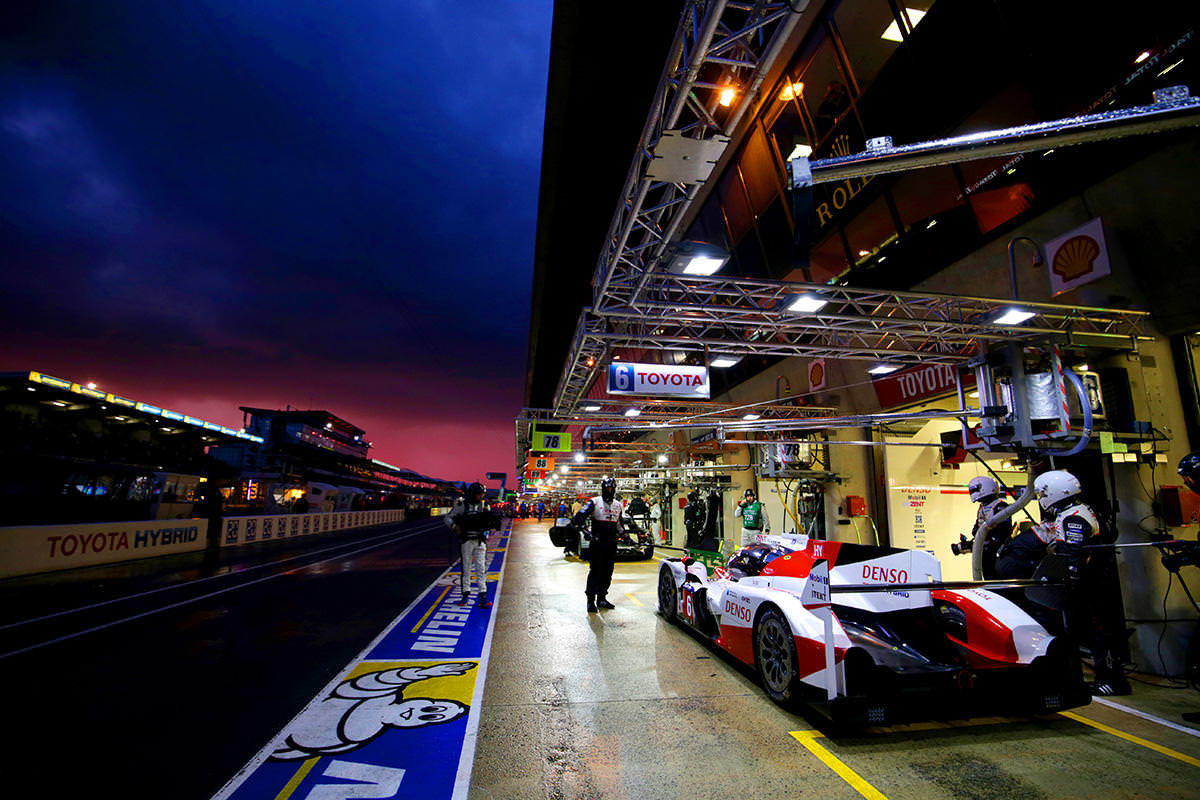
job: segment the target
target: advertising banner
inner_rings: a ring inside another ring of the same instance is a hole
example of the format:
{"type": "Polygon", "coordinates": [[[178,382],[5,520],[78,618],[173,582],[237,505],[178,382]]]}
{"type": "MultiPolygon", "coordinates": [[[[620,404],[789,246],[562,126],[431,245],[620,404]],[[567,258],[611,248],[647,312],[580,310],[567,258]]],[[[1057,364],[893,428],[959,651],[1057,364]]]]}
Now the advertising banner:
{"type": "Polygon", "coordinates": [[[607,393],[611,395],[640,395],[706,398],[710,396],[708,369],[702,366],[674,366],[654,364],[622,363],[611,363],[608,368],[607,393]]]}
{"type": "Polygon", "coordinates": [[[199,550],[204,547],[208,523],[206,519],[186,519],[12,527],[0,528],[0,577],[35,573],[199,550]]]}
{"type": "Polygon", "coordinates": [[[1046,258],[1052,293],[1057,295],[1109,275],[1111,271],[1104,235],[1102,220],[1098,217],[1063,235],[1045,243],[1046,258]]]}
{"type": "MultiPolygon", "coordinates": [[[[872,381],[882,410],[913,404],[954,391],[956,387],[956,369],[949,365],[929,365],[913,367],[893,373],[872,381]]],[[[964,387],[974,386],[975,378],[973,373],[963,374],[964,387]]]]}
{"type": "Polygon", "coordinates": [[[809,390],[814,392],[819,391],[825,388],[827,381],[826,365],[824,357],[811,360],[808,365],[809,383],[809,390]]]}

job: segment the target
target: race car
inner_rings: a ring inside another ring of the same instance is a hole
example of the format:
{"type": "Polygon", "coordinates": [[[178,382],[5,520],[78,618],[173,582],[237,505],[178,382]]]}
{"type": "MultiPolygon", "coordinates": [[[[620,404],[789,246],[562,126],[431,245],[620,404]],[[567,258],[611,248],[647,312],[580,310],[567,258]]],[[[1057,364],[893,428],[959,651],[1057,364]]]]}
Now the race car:
{"type": "Polygon", "coordinates": [[[666,558],[661,564],[657,589],[659,614],[667,620],[681,622],[757,672],[769,697],[790,709],[806,703],[835,723],[855,727],[930,719],[1052,712],[1090,703],[1077,651],[1066,638],[1052,635],[1021,607],[987,587],[941,582],[940,562],[928,552],[812,539],[798,535],[766,536],[734,553],[723,567],[708,568],[691,558],[666,558]]]}
{"type": "MultiPolygon", "coordinates": [[[[568,518],[563,517],[556,520],[556,524],[548,532],[554,545],[587,560],[590,541],[587,531],[587,522],[582,530],[568,518]]],[[[621,533],[617,541],[617,559],[648,559],[653,557],[654,543],[651,535],[626,519],[621,533]]]]}

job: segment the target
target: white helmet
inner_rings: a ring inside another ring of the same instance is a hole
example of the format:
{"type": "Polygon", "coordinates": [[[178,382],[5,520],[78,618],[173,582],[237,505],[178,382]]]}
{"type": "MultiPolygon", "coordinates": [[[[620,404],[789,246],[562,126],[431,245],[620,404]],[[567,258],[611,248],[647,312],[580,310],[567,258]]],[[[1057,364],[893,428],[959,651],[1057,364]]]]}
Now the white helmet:
{"type": "Polygon", "coordinates": [[[1042,508],[1048,510],[1062,502],[1080,494],[1082,490],[1079,480],[1069,472],[1062,470],[1054,470],[1043,473],[1034,480],[1034,491],[1042,508]]]}
{"type": "Polygon", "coordinates": [[[989,476],[978,476],[971,479],[967,485],[970,499],[974,502],[981,502],[991,497],[999,494],[999,490],[997,482],[989,476]]]}

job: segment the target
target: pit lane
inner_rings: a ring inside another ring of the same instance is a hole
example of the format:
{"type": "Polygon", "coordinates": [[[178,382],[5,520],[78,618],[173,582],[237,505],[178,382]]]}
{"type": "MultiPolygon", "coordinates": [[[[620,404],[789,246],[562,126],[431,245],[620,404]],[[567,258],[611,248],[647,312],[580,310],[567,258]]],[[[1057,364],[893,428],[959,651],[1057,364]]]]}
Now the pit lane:
{"type": "Polygon", "coordinates": [[[654,611],[658,562],[617,562],[611,594],[616,610],[587,615],[583,590],[587,563],[567,559],[547,538],[548,525],[530,521],[515,525],[492,646],[469,798],[779,797],[797,795],[837,798],[1062,798],[1200,797],[1200,731],[1178,720],[1180,712],[1200,709],[1200,696],[1195,691],[1159,688],[1136,682],[1134,695],[1056,715],[994,718],[869,729],[851,734],[823,732],[813,719],[787,712],[770,703],[752,675],[684,629],[664,622],[654,611]],[[1120,705],[1147,715],[1135,717],[1120,705]]]}

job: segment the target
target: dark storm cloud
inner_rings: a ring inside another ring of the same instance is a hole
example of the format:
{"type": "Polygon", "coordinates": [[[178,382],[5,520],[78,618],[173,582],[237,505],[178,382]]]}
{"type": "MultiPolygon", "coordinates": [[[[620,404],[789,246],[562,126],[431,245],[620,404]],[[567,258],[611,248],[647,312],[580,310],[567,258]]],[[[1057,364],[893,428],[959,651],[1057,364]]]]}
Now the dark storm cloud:
{"type": "Polygon", "coordinates": [[[127,2],[40,3],[8,14],[0,57],[0,296],[0,332],[8,341],[3,368],[19,368],[20,336],[58,352],[74,341],[102,359],[132,358],[202,373],[216,360],[252,381],[251,366],[301,359],[316,377],[333,365],[353,365],[444,382],[441,394],[456,392],[449,380],[468,373],[492,379],[511,416],[520,400],[551,2],[214,1],[127,2]]]}

